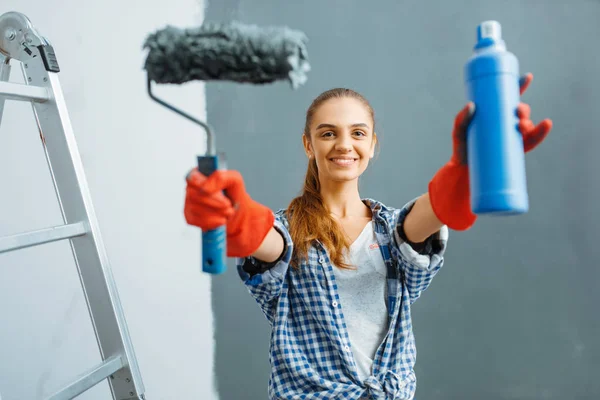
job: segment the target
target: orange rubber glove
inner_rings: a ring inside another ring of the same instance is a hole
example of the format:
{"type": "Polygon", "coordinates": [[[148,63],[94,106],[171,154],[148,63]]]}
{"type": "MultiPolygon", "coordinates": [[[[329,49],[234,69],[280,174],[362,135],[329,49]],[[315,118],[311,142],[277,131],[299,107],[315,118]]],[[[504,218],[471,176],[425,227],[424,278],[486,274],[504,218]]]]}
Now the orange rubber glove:
{"type": "MultiPolygon", "coordinates": [[[[456,230],[467,230],[476,222],[476,215],[472,212],[470,203],[469,176],[466,143],[467,130],[475,111],[475,105],[470,101],[456,116],[452,133],[453,151],[450,161],[443,166],[434,176],[430,182],[428,188],[431,204],[434,212],[439,220],[450,228],[456,230]]],[[[531,109],[528,104],[520,103],[517,108],[517,115],[519,119],[518,127],[523,137],[525,152],[529,152],[539,145],[546,137],[552,128],[552,121],[548,119],[543,120],[536,127],[530,118],[531,109]]],[[[533,79],[533,75],[529,73],[520,79],[520,95],[524,93],[533,79]]]]}
{"type": "Polygon", "coordinates": [[[195,168],[188,174],[184,212],[187,223],[198,227],[204,230],[210,230],[226,224],[227,240],[227,257],[246,257],[254,253],[259,247],[269,231],[273,227],[275,218],[273,212],[267,207],[253,200],[246,191],[242,176],[237,170],[217,170],[207,178],[195,168]]]}

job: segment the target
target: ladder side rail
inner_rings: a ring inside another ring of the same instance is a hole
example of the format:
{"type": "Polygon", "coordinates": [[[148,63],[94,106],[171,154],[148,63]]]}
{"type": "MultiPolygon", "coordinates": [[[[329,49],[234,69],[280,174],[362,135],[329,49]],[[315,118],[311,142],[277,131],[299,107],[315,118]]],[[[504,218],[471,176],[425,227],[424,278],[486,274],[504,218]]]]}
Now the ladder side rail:
{"type": "Polygon", "coordinates": [[[103,359],[116,355],[122,354],[126,360],[126,367],[115,373],[109,383],[116,399],[127,399],[143,393],[144,388],[119,297],[101,235],[78,148],[57,73],[47,70],[39,57],[35,62],[23,62],[23,72],[27,82],[36,86],[47,87],[51,96],[49,100],[44,102],[31,102],[34,112],[65,225],[83,221],[87,224],[88,234],[84,236],[74,237],[70,241],[93,326],[103,359]]]}

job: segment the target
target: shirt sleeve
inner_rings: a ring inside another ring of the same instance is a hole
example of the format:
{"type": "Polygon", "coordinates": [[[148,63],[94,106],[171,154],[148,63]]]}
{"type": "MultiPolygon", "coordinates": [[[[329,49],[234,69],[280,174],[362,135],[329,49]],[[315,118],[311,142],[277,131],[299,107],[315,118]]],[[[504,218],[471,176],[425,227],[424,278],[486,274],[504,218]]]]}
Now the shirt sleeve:
{"type": "Polygon", "coordinates": [[[414,205],[417,199],[414,199],[398,210],[396,210],[396,214],[394,230],[394,237],[398,251],[402,278],[409,291],[410,295],[411,304],[414,303],[429,286],[433,278],[444,264],[444,254],[446,250],[449,233],[447,226],[444,225],[439,231],[429,237],[423,243],[415,244],[408,241],[404,232],[403,224],[406,217],[414,205]]]}
{"type": "Polygon", "coordinates": [[[273,262],[269,263],[259,260],[251,256],[237,259],[237,267],[238,273],[244,284],[252,296],[257,302],[270,323],[273,323],[274,314],[277,301],[281,293],[286,277],[293,251],[293,246],[290,234],[288,228],[287,221],[284,216],[284,211],[280,210],[275,215],[274,227],[282,236],[284,240],[284,249],[279,259],[273,262]]]}

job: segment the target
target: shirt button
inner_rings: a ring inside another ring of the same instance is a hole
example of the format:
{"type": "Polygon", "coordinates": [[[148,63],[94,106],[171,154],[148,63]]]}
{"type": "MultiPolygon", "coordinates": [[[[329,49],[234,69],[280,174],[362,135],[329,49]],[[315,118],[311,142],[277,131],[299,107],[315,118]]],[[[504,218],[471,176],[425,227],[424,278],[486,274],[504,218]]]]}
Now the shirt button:
{"type": "Polygon", "coordinates": [[[350,351],[350,347],[346,345],[345,348],[346,351],[350,351]]]}
{"type": "Polygon", "coordinates": [[[333,301],[332,303],[333,307],[337,307],[338,306],[338,302],[337,301],[333,301]]]}
{"type": "Polygon", "coordinates": [[[320,263],[324,263],[324,261],[325,261],[323,257],[320,257],[318,261],[320,263]]]}

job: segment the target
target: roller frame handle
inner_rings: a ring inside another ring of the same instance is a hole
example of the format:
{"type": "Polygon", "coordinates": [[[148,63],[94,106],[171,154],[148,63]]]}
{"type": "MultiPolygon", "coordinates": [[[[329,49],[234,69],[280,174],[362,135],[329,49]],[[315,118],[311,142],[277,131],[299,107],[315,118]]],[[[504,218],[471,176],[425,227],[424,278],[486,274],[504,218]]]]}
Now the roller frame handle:
{"type": "MultiPolygon", "coordinates": [[[[202,271],[211,274],[223,274],[226,270],[226,263],[227,259],[226,252],[226,226],[224,225],[212,230],[206,231],[202,231],[202,271]]],[[[218,156],[207,156],[197,156],[198,169],[202,174],[208,177],[219,168],[219,161],[218,156]]]]}

